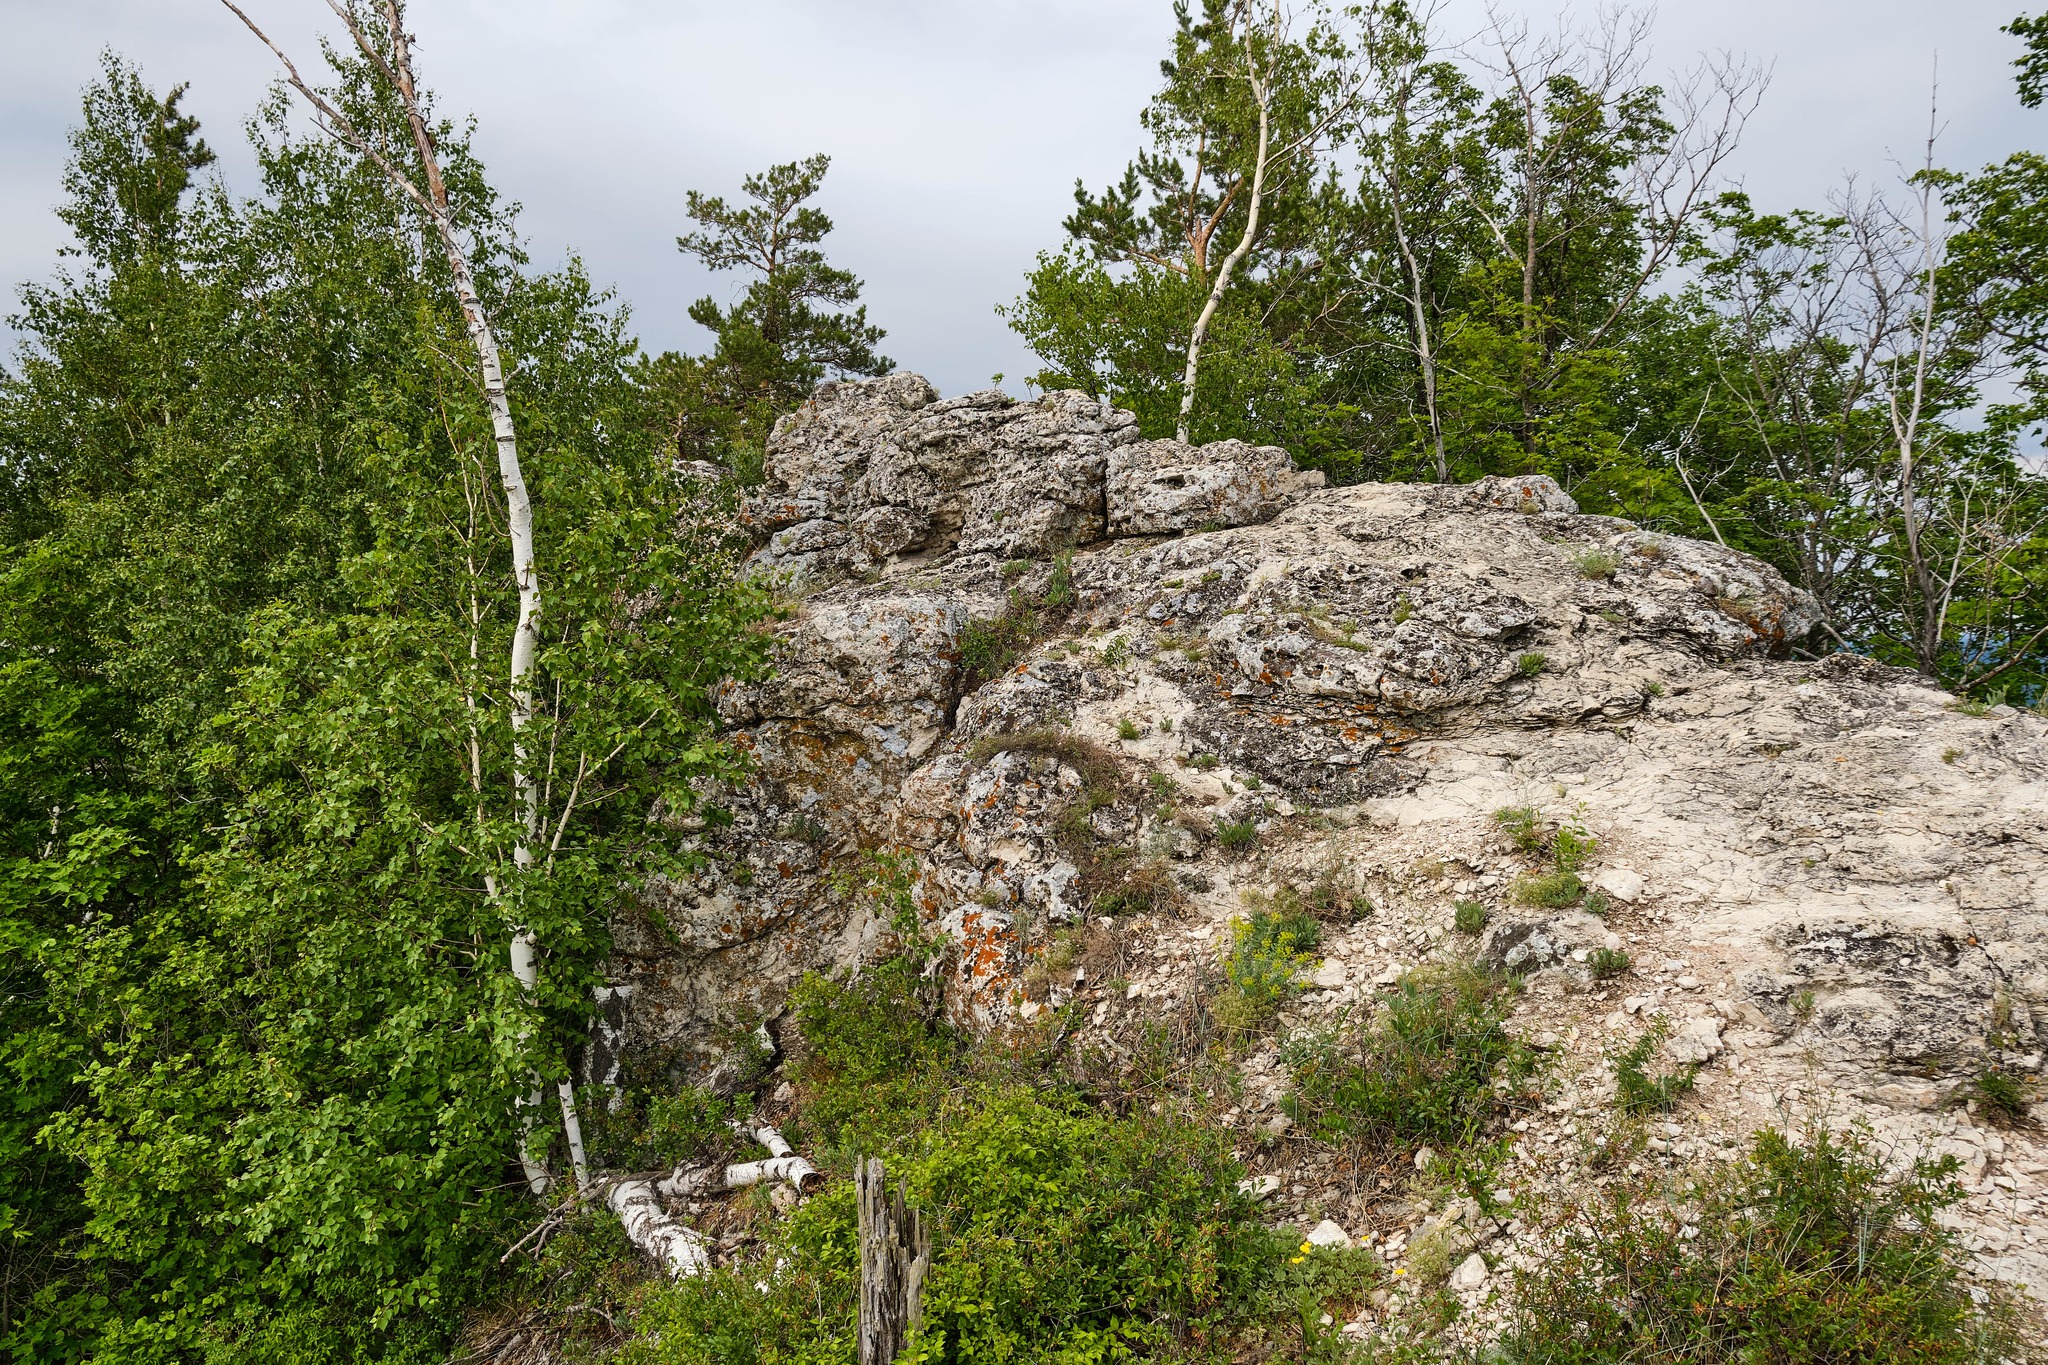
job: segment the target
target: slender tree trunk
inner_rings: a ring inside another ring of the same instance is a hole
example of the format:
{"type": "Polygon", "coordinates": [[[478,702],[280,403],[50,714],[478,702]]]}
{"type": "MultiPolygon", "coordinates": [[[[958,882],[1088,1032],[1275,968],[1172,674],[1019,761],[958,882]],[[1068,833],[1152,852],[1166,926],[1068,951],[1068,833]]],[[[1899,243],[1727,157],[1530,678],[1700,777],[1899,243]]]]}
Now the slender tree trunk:
{"type": "Polygon", "coordinates": [[[1421,269],[1407,233],[1401,204],[1402,190],[1398,171],[1390,168],[1390,202],[1396,240],[1403,257],[1410,285],[1408,300],[1411,308],[1436,478],[1440,484],[1450,482],[1437,393],[1437,374],[1421,269]]]}
{"type": "MultiPolygon", "coordinates": [[[[1250,37],[1247,33],[1246,54],[1248,73],[1259,109],[1258,139],[1247,224],[1239,241],[1221,264],[1204,306],[1192,330],[1188,344],[1182,394],[1176,429],[1176,438],[1184,443],[1190,440],[1190,420],[1195,398],[1199,361],[1206,334],[1236,268],[1251,247],[1258,228],[1270,142],[1271,70],[1263,76],[1251,71],[1250,37]]],[[[1276,3],[1274,21],[1276,44],[1281,16],[1276,3]]]]}

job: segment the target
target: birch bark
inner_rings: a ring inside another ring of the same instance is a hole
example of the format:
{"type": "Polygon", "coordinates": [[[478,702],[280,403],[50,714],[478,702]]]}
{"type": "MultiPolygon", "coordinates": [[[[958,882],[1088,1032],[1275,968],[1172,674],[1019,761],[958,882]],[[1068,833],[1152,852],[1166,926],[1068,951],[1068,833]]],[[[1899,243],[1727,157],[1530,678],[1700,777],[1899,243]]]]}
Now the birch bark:
{"type": "MultiPolygon", "coordinates": [[[[1207,332],[1234,271],[1249,250],[1255,238],[1259,222],[1269,150],[1273,70],[1261,74],[1253,67],[1249,32],[1246,39],[1247,76],[1259,108],[1258,142],[1245,230],[1237,244],[1221,263],[1205,304],[1191,332],[1187,353],[1175,438],[1184,443],[1190,440],[1190,422],[1195,396],[1199,362],[1207,332]]],[[[1277,2],[1274,11],[1274,43],[1277,48],[1282,15],[1277,2]]]]}

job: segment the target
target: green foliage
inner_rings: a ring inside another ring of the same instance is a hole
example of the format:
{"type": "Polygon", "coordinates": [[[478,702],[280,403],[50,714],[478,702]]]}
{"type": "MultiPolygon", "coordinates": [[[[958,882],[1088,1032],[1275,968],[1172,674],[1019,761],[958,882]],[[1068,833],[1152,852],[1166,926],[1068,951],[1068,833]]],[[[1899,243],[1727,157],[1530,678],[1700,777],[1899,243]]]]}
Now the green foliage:
{"type": "Polygon", "coordinates": [[[1216,835],[1219,845],[1228,851],[1239,852],[1249,848],[1257,841],[1258,833],[1256,822],[1248,818],[1240,821],[1220,821],[1216,828],[1216,835]]]}
{"type": "Polygon", "coordinates": [[[976,618],[966,623],[958,640],[964,690],[971,690],[1008,672],[1031,644],[1037,631],[1037,617],[1030,603],[1018,591],[1012,590],[1002,615],[991,618],[976,618]]]}
{"type": "Polygon", "coordinates": [[[1288,1110],[1317,1135],[1359,1137],[1381,1143],[1424,1142],[1443,1150],[1460,1146],[1480,1136],[1500,1113],[1502,1096],[1534,1071],[1534,1054],[1506,1031],[1515,991],[1511,984],[1470,965],[1412,970],[1367,1021],[1350,1021],[1332,1033],[1292,1042],[1284,1054],[1295,1084],[1288,1110]]]}
{"type": "Polygon", "coordinates": [[[1125,741],[1134,741],[1143,733],[1137,723],[1127,717],[1118,719],[1116,730],[1119,738],[1125,741]]]}
{"type": "Polygon", "coordinates": [[[1569,871],[1560,871],[1551,873],[1523,873],[1511,884],[1510,893],[1518,904],[1552,908],[1567,908],[1578,904],[1585,891],[1584,884],[1577,874],[1569,871]]]}
{"type": "Polygon", "coordinates": [[[1523,678],[1532,678],[1542,673],[1547,665],[1547,656],[1540,652],[1527,652],[1517,656],[1516,669],[1523,678]]]}
{"type": "Polygon", "coordinates": [[[1624,974],[1630,969],[1631,961],[1629,954],[1620,950],[1613,950],[1602,947],[1593,950],[1589,955],[1588,966],[1595,980],[1611,980],[1624,974]]]}
{"type": "Polygon", "coordinates": [[[1864,1132],[1837,1137],[1816,1126],[1797,1139],[1769,1130],[1757,1133],[1745,1158],[1666,1190],[1616,1186],[1553,1209],[1561,1243],[1537,1265],[1514,1271],[1512,1325],[1500,1348],[1504,1360],[1535,1365],[1648,1361],[1747,1362],[1981,1362],[2015,1351],[2014,1316],[1999,1299],[1980,1311],[1972,1302],[1965,1249],[1939,1216],[1962,1199],[1954,1157],[1919,1161],[1895,1176],[1864,1132]]]}
{"type": "Polygon", "coordinates": [[[1482,932],[1487,922],[1488,916],[1487,910],[1483,903],[1472,900],[1460,900],[1455,903],[1454,911],[1455,927],[1458,932],[1468,935],[1477,935],[1482,932]]]}
{"type": "Polygon", "coordinates": [[[1616,1104],[1623,1114],[1636,1115],[1669,1111],[1693,1088],[1699,1069],[1697,1064],[1688,1064],[1670,1073],[1653,1077],[1647,1069],[1672,1031],[1668,1019],[1659,1016],[1637,1041],[1613,1057],[1612,1062],[1617,1084],[1616,1104]]]}
{"type": "MultiPolygon", "coordinates": [[[[295,139],[279,100],[254,125],[264,193],[243,203],[189,184],[208,157],[191,121],[111,60],[74,143],[72,222],[84,253],[79,272],[26,291],[22,364],[0,383],[0,756],[0,932],[10,1104],[0,1122],[7,1292],[4,1350],[43,1359],[441,1359],[456,1312],[480,1293],[527,1201],[507,1179],[531,1072],[561,1076],[564,1040],[581,1035],[619,886],[688,862],[645,818],[697,809],[694,781],[737,771],[710,700],[720,677],[759,674],[767,599],[740,581],[723,510],[694,501],[648,436],[650,404],[622,318],[580,272],[533,273],[458,128],[435,124],[456,216],[505,351],[540,545],[542,703],[525,739],[541,760],[549,857],[517,868],[506,674],[515,596],[491,435],[443,262],[380,175],[324,141],[295,139]],[[541,992],[525,1000],[506,967],[512,925],[530,925],[544,946],[541,992]]],[[[367,63],[339,67],[334,98],[384,147],[411,148],[403,113],[367,63]]]]}
{"type": "Polygon", "coordinates": [[[1507,834],[1518,849],[1524,852],[1535,852],[1547,846],[1549,834],[1540,814],[1534,807],[1518,806],[1498,809],[1492,813],[1493,823],[1507,834]]]}
{"type": "Polygon", "coordinates": [[[1226,1029],[1240,1032],[1252,1030],[1270,1020],[1280,1007],[1300,993],[1302,978],[1315,964],[1315,949],[1321,941],[1321,926],[1312,916],[1298,912],[1278,911],[1263,902],[1254,904],[1249,913],[1232,921],[1230,943],[1223,960],[1224,983],[1212,1005],[1212,1013],[1226,1029]]]}
{"type": "Polygon", "coordinates": [[[833,228],[832,220],[811,202],[822,186],[831,158],[817,155],[743,178],[744,204],[689,190],[686,211],[699,228],[677,239],[677,247],[714,271],[743,271],[753,276],[741,298],[726,309],[709,296],[692,303],[688,315],[715,335],[715,350],[704,358],[667,353],[645,363],[648,386],[656,397],[662,435],[679,456],[723,463],[745,484],[759,483],[763,444],[776,417],[797,407],[825,377],[886,375],[894,363],[873,349],[885,334],[856,303],[863,285],[851,272],[829,265],[821,245],[833,228]]]}
{"type": "MultiPolygon", "coordinates": [[[[1012,1090],[978,1093],[951,1108],[888,1159],[888,1169],[933,1223],[935,1250],[919,1329],[906,1359],[939,1362],[1002,1359],[1106,1360],[1162,1350],[1188,1330],[1203,1330],[1242,1312],[1276,1280],[1283,1245],[1261,1226],[1248,1199],[1237,1192],[1226,1138],[1165,1117],[1104,1118],[1053,1097],[1012,1090]]],[[[684,1282],[657,1295],[640,1316],[640,1336],[625,1359],[666,1362],[852,1361],[858,1262],[851,1183],[837,1182],[782,1223],[758,1265],[743,1265],[684,1282]]]]}
{"type": "Polygon", "coordinates": [[[2010,1123],[2023,1121],[2028,1117],[2032,1102],[2032,1095],[2025,1081],[1997,1068],[1987,1068],[1979,1073],[1974,1082],[1975,1097],[1988,1115],[2001,1122],[2010,1123]]]}
{"type": "Polygon", "coordinates": [[[1574,873],[1584,867],[1597,847],[1597,840],[1576,824],[1566,824],[1557,829],[1550,840],[1553,865],[1562,873],[1574,873]]]}
{"type": "Polygon", "coordinates": [[[1619,558],[1610,551],[1592,548],[1572,552],[1569,557],[1574,567],[1581,577],[1592,580],[1612,578],[1619,567],[1619,558]]]}

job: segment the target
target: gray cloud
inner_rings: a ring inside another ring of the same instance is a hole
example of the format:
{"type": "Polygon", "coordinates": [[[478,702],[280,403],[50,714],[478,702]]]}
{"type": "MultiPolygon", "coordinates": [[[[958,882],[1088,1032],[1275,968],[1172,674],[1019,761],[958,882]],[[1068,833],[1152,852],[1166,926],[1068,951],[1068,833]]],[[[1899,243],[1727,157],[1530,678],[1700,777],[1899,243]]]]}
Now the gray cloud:
{"type": "MultiPolygon", "coordinates": [[[[730,193],[745,172],[820,150],[835,157],[823,201],[837,221],[833,257],[866,278],[871,315],[890,330],[887,352],[954,392],[1006,371],[1013,386],[1033,365],[992,309],[1014,296],[1036,250],[1056,246],[1076,175],[1098,185],[1117,174],[1137,144],[1136,113],[1154,87],[1172,20],[1169,0],[679,0],[414,0],[421,68],[448,111],[475,114],[480,148],[503,191],[525,205],[524,227],[541,262],[576,252],[630,303],[647,346],[700,349],[706,337],[683,313],[692,298],[733,288],[694,269],[674,251],[688,188],[730,193]]],[[[1682,66],[1704,50],[1733,49],[1774,65],[1773,84],[1736,160],[1737,174],[1766,207],[1817,203],[1847,172],[1882,181],[1919,154],[1938,51],[1946,164],[1973,167],[2037,140],[2043,115],[2018,108],[2009,74],[2017,44],[1997,32],[2018,0],[1695,0],[1658,18],[1657,66],[1682,66]]],[[[51,213],[79,88],[94,76],[97,49],[112,44],[161,86],[185,79],[231,186],[247,191],[254,177],[238,130],[274,75],[273,62],[214,0],[0,0],[0,22],[9,36],[0,64],[0,276],[10,283],[47,277],[66,234],[51,213]]],[[[326,9],[313,0],[246,0],[252,13],[307,62],[326,9]]],[[[1484,21],[1480,0],[1458,0],[1448,13],[1452,33],[1471,35],[1484,21]]],[[[1543,24],[1551,7],[1525,6],[1543,24]]]]}

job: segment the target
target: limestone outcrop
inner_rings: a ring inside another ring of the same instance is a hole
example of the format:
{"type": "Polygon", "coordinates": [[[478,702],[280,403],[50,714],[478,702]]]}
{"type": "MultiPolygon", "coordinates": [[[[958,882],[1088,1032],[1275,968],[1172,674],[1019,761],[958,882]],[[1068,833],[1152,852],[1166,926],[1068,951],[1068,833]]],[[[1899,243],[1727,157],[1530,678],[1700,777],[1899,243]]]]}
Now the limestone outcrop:
{"type": "MultiPolygon", "coordinates": [[[[1246,893],[1335,882],[1359,914],[1325,940],[1326,959],[1284,1031],[1370,1002],[1405,969],[1440,956],[1484,954],[1530,978],[1524,1022],[1569,1079],[1557,1113],[1597,1101],[1612,1052],[1663,1016],[1668,1059],[1702,1064],[1700,1121],[1735,1136],[1797,1110],[1863,1117],[1892,1136],[1964,1155],[1987,1266],[2048,1290],[2048,1258],[2017,1231],[2043,1215],[2047,1152],[2017,1136],[1978,1139],[1957,1105],[1986,1065],[2038,1077],[2048,1039],[2048,720],[2008,707],[1970,708],[1921,677],[1845,654],[1816,657],[1814,603],[1753,557],[1580,511],[1548,478],[1321,488],[1256,447],[1141,442],[1132,417],[1073,393],[1021,404],[991,392],[941,402],[922,379],[901,375],[832,389],[776,430],[768,488],[749,507],[762,569],[802,578],[774,682],[729,691],[722,714],[758,762],[744,787],[716,794],[726,818],[677,833],[708,855],[689,883],[649,887],[620,925],[618,1045],[702,1075],[729,1041],[775,1019],[800,973],[849,965],[889,940],[884,914],[859,889],[866,849],[909,853],[918,913],[952,937],[948,994],[959,1016],[993,1026],[1076,997],[1096,1002],[1084,1026],[1114,1051],[1146,1015],[1199,993],[1246,893]],[[1543,870],[1495,816],[1506,808],[1583,835],[1593,850],[1578,874],[1599,896],[1553,910],[1524,905],[1523,880],[1543,870]],[[1117,937],[1125,981],[1048,978],[1040,956],[1059,925],[1117,937]],[[1479,939],[1451,928],[1457,900],[1482,902],[1492,922],[1479,939]],[[1629,954],[1625,976],[1598,978],[1588,963],[1598,951],[1629,954]]],[[[1245,1123],[1274,1111],[1252,1058],[1245,1123]]],[[[1689,1133],[1662,1140],[1668,1161],[1722,1141],[1689,1133]]]]}

